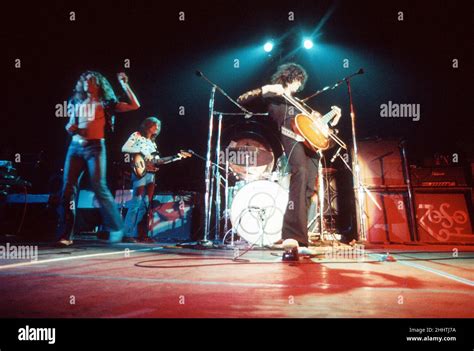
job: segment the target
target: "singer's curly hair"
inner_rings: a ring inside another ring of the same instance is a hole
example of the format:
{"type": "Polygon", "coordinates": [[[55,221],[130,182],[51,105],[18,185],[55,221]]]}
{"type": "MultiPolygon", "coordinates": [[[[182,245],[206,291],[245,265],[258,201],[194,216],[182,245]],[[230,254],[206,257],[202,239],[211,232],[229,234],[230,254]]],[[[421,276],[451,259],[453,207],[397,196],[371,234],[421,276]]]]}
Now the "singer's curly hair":
{"type": "Polygon", "coordinates": [[[276,71],[271,78],[271,84],[281,84],[285,87],[292,82],[296,80],[301,81],[301,86],[298,91],[300,91],[303,89],[308,77],[306,70],[300,65],[295,63],[285,63],[287,64],[280,65],[276,71]]]}
{"type": "Polygon", "coordinates": [[[91,76],[95,78],[99,87],[99,97],[101,101],[111,101],[116,102],[118,100],[109,81],[99,72],[93,71],[88,70],[81,74],[74,88],[73,92],[72,101],[79,102],[83,101],[87,98],[87,94],[84,90],[84,82],[91,76]]]}

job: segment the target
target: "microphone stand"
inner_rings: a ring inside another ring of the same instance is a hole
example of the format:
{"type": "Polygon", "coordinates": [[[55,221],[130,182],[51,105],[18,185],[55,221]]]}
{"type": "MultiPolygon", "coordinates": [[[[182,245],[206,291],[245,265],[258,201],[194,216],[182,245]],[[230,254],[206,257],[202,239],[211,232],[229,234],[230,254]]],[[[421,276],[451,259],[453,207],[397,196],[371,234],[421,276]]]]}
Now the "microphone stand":
{"type": "MultiPolygon", "coordinates": [[[[200,71],[195,71],[196,75],[202,78],[212,86],[209,104],[209,127],[207,145],[205,172],[205,187],[204,202],[205,206],[204,215],[204,233],[203,240],[199,243],[203,246],[212,246],[213,243],[209,240],[211,224],[211,203],[213,196],[213,182],[216,187],[216,211],[216,222],[220,221],[220,206],[221,202],[220,195],[220,180],[222,177],[219,170],[223,168],[218,166],[220,147],[221,142],[222,116],[227,115],[236,115],[245,116],[246,119],[256,115],[268,115],[268,113],[256,113],[250,112],[233,99],[221,88],[209,79],[200,71]],[[241,113],[226,113],[215,111],[214,108],[215,94],[216,90],[222,94],[242,111],[241,113]],[[213,130],[214,115],[219,115],[218,134],[216,145],[216,153],[217,161],[211,176],[211,166],[213,130]],[[211,182],[211,177],[216,180],[211,182]]],[[[219,234],[217,231],[214,236],[214,240],[218,240],[219,234]]],[[[216,231],[220,230],[220,225],[216,224],[216,231]]]]}
{"type": "MultiPolygon", "coordinates": [[[[367,241],[367,236],[366,219],[364,215],[364,190],[367,190],[361,185],[360,172],[360,167],[358,159],[358,152],[355,121],[356,117],[353,104],[351,87],[350,83],[350,79],[349,77],[345,79],[347,85],[349,98],[350,108],[351,123],[353,144],[353,163],[354,175],[356,186],[354,190],[356,190],[357,194],[356,198],[357,202],[359,218],[359,241],[367,241]]],[[[364,70],[360,70],[362,74],[364,70]]]]}
{"type": "Polygon", "coordinates": [[[206,161],[205,170],[205,190],[204,203],[205,207],[204,214],[204,234],[203,239],[201,243],[204,246],[211,246],[208,238],[210,223],[210,203],[211,173],[211,144],[213,129],[214,103],[215,97],[216,87],[217,86],[213,85],[211,92],[209,103],[209,127],[207,145],[206,161]]]}
{"type": "Polygon", "coordinates": [[[305,102],[310,99],[320,94],[325,91],[329,90],[333,90],[343,83],[350,79],[354,76],[357,75],[362,74],[365,72],[364,71],[361,67],[357,72],[350,75],[340,80],[334,84],[329,86],[327,86],[317,91],[313,94],[305,98],[300,100],[301,102],[305,102]]]}

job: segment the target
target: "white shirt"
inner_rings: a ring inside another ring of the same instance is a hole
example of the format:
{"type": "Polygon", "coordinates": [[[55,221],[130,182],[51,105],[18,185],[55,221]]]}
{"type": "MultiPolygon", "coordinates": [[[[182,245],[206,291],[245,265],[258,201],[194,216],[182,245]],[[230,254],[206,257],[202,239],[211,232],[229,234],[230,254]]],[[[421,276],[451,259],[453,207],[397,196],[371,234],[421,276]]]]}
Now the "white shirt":
{"type": "Polygon", "coordinates": [[[157,152],[157,146],[155,142],[143,136],[137,131],[137,132],[132,133],[126,142],[122,147],[122,152],[131,153],[141,153],[148,158],[152,153],[157,152]]]}

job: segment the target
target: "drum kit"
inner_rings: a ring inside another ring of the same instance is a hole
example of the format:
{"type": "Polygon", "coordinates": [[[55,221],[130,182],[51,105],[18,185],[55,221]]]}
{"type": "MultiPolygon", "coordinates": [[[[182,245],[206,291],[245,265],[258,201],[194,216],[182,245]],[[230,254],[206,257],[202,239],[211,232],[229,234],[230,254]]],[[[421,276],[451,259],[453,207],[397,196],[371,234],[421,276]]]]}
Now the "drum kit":
{"type": "MultiPolygon", "coordinates": [[[[240,162],[234,159],[229,166],[232,176],[232,186],[226,187],[225,196],[224,222],[230,220],[231,228],[226,234],[231,234],[229,241],[233,246],[235,234],[250,244],[261,247],[271,245],[281,239],[283,220],[288,202],[288,197],[291,175],[286,155],[282,153],[282,144],[275,150],[259,138],[256,132],[252,138],[247,135],[231,141],[226,149],[226,155],[255,153],[255,163],[250,165],[248,161],[249,157],[243,157],[240,162]]],[[[330,212],[338,206],[327,201],[333,200],[334,177],[330,177],[336,170],[332,168],[323,168],[316,180],[315,187],[315,194],[308,220],[308,228],[312,234],[317,231],[313,228],[321,226],[325,232],[335,232],[334,215],[330,212]],[[324,223],[319,220],[322,213],[324,223]],[[322,211],[315,211],[322,205],[322,211]],[[325,221],[331,221],[328,225],[325,221]]]]}
{"type": "Polygon", "coordinates": [[[236,234],[249,243],[258,246],[268,246],[281,239],[281,230],[288,200],[289,178],[289,171],[286,166],[285,157],[282,153],[282,147],[276,136],[267,132],[265,136],[260,133],[266,129],[257,123],[248,122],[237,126],[232,126],[230,130],[239,131],[238,135],[234,135],[225,150],[226,157],[229,161],[229,168],[231,172],[231,186],[226,187],[225,195],[226,199],[224,213],[225,228],[227,228],[229,219],[232,226],[230,231],[231,237],[230,241],[232,246],[236,234]],[[279,144],[268,142],[273,137],[279,144]]]}

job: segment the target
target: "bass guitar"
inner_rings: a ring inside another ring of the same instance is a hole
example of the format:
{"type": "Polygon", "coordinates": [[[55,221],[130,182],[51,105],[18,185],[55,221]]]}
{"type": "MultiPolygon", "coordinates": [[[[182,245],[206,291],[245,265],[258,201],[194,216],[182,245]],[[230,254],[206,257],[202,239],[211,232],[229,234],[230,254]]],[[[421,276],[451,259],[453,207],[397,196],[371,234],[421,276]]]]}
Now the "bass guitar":
{"type": "Polygon", "coordinates": [[[133,154],[131,162],[132,170],[135,175],[139,179],[143,177],[148,173],[154,173],[158,170],[157,166],[172,163],[192,156],[192,154],[182,150],[175,155],[162,158],[156,153],[153,154],[149,157],[145,157],[140,153],[133,154]]]}

